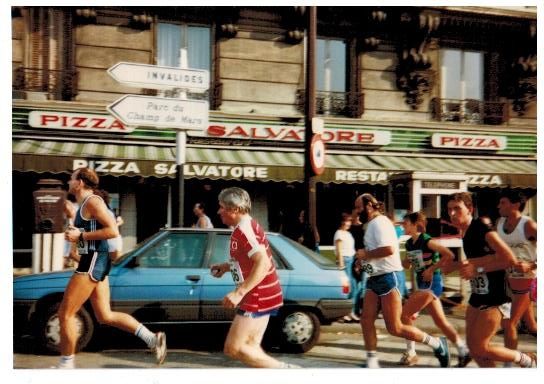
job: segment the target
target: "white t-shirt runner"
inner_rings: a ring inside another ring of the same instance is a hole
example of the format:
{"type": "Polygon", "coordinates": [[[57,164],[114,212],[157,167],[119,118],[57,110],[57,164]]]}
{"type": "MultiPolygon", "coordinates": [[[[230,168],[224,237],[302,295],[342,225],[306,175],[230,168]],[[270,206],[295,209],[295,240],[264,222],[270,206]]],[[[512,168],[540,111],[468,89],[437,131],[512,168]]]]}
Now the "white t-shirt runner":
{"type": "Polygon", "coordinates": [[[363,270],[371,276],[375,276],[397,271],[402,271],[403,269],[399,251],[399,243],[393,223],[385,215],[379,215],[370,221],[365,232],[364,238],[365,250],[370,251],[379,248],[389,246],[393,247],[394,251],[392,255],[382,258],[375,258],[363,261],[363,270]]]}

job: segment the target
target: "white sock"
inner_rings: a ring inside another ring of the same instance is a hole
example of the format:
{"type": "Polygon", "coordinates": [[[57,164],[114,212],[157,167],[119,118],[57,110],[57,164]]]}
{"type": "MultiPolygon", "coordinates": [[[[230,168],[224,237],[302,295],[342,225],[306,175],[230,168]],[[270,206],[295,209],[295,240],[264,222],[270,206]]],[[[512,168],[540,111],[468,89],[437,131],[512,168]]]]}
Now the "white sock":
{"type": "Polygon", "coordinates": [[[410,340],[406,339],[406,351],[408,354],[408,355],[412,356],[416,354],[415,347],[415,341],[410,340]]]}
{"type": "Polygon", "coordinates": [[[59,367],[66,368],[74,368],[75,360],[75,355],[73,354],[71,355],[61,355],[60,358],[59,363],[59,367]]]}
{"type": "Polygon", "coordinates": [[[424,333],[424,337],[422,341],[422,343],[423,343],[430,346],[434,350],[438,349],[440,346],[440,340],[436,337],[431,336],[426,333],[424,333]]]}
{"type": "Polygon", "coordinates": [[[149,348],[153,348],[156,346],[157,336],[142,324],[139,324],[139,325],[135,332],[135,335],[141,339],[146,343],[149,348]]]}

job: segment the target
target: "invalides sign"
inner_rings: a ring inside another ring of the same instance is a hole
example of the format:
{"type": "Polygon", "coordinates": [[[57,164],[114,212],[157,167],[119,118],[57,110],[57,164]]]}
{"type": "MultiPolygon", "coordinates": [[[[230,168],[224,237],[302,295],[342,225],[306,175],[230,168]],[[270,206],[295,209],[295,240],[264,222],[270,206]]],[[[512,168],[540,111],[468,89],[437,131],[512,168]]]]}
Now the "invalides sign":
{"type": "Polygon", "coordinates": [[[506,149],[507,143],[507,138],[504,136],[465,135],[455,134],[436,133],[432,135],[432,146],[436,148],[466,149],[471,150],[486,150],[497,151],[506,149]]]}
{"type": "Polygon", "coordinates": [[[82,131],[89,131],[113,133],[129,133],[133,131],[134,127],[125,126],[122,122],[110,115],[105,115],[78,113],[71,113],[47,111],[30,111],[28,122],[31,127],[51,129],[73,130],[82,131]]]}
{"type": "MultiPolygon", "coordinates": [[[[240,139],[254,140],[275,141],[303,142],[305,128],[299,126],[277,125],[271,125],[244,123],[217,123],[213,122],[204,131],[188,131],[189,136],[198,137],[240,139]]],[[[383,146],[390,144],[391,140],[391,133],[386,131],[364,130],[342,128],[325,128],[321,134],[322,141],[326,143],[383,146]]]]}

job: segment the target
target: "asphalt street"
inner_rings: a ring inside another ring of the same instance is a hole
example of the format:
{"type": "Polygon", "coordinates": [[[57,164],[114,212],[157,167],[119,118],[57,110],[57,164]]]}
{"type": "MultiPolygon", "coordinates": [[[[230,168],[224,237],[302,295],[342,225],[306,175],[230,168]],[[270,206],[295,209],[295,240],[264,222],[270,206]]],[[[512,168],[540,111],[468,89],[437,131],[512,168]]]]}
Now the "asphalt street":
{"type": "MultiPolygon", "coordinates": [[[[167,330],[168,354],[165,364],[159,367],[155,363],[153,354],[145,349],[140,340],[132,336],[113,330],[104,332],[100,339],[87,350],[77,355],[77,368],[158,368],[162,369],[177,368],[245,368],[242,364],[225,356],[222,351],[222,347],[227,328],[221,327],[207,328],[203,326],[189,326],[188,328],[167,330]]],[[[364,344],[359,324],[334,323],[323,327],[319,342],[313,349],[304,354],[284,354],[271,351],[272,355],[283,361],[299,365],[304,368],[361,368],[365,359],[364,344]]],[[[59,360],[57,355],[42,355],[33,350],[33,340],[28,337],[15,341],[13,363],[14,369],[40,369],[52,367],[59,360]]],[[[377,319],[378,337],[378,350],[382,368],[401,368],[396,364],[405,348],[405,341],[387,334],[383,320],[377,319]]],[[[416,349],[420,358],[416,368],[439,368],[438,362],[432,353],[431,349],[423,345],[417,345],[416,349]]],[[[524,334],[520,334],[519,350],[535,352],[537,348],[536,337],[524,334]]],[[[440,334],[428,315],[421,315],[416,324],[422,329],[432,334],[440,334]]],[[[448,318],[461,334],[464,334],[464,320],[461,316],[453,314],[448,318]]],[[[450,351],[452,355],[452,366],[457,363],[457,350],[450,342],[450,351]]],[[[502,335],[498,334],[492,342],[503,343],[502,335]]],[[[467,367],[476,367],[476,363],[472,362],[467,367]]]]}

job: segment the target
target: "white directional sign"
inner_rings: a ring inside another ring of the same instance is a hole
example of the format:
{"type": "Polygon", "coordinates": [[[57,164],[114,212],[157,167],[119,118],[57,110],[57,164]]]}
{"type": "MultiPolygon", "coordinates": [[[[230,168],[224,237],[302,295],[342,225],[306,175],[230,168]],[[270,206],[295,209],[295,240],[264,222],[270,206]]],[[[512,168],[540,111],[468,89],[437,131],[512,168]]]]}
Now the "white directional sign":
{"type": "Polygon", "coordinates": [[[126,95],[107,106],[107,110],[126,125],[145,126],[160,127],[178,129],[201,130],[208,128],[209,104],[207,101],[199,100],[187,100],[135,95],[126,95]]]}
{"type": "Polygon", "coordinates": [[[120,62],[109,68],[107,71],[115,80],[126,85],[140,88],[163,89],[168,89],[179,88],[188,89],[194,92],[205,92],[209,87],[210,80],[209,77],[209,71],[205,70],[151,65],[145,64],[124,62],[120,62]]]}

